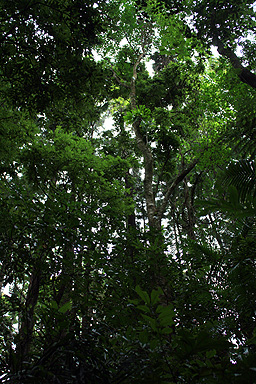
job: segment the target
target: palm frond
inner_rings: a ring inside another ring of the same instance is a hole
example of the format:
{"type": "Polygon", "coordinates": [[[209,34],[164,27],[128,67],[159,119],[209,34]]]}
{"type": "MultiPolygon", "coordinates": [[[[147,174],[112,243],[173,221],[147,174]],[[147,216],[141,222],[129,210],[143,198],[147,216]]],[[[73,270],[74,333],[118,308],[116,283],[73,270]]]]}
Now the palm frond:
{"type": "Polygon", "coordinates": [[[252,203],[256,196],[256,179],[255,166],[255,162],[245,159],[243,159],[238,161],[230,163],[230,164],[224,175],[223,180],[223,184],[226,186],[234,186],[238,193],[239,201],[242,203],[248,202],[252,203]]]}

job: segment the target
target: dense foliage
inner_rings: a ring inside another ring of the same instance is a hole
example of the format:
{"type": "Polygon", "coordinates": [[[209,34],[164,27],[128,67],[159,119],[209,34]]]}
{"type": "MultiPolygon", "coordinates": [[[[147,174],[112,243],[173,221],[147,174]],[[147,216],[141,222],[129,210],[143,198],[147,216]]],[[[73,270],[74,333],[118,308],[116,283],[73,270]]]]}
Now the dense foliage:
{"type": "Polygon", "coordinates": [[[255,14],[253,1],[199,1],[147,0],[143,1],[23,0],[1,0],[0,5],[1,30],[0,81],[0,204],[1,208],[0,233],[0,378],[2,383],[117,383],[240,383],[256,383],[256,239],[256,184],[255,165],[256,119],[255,14]]]}

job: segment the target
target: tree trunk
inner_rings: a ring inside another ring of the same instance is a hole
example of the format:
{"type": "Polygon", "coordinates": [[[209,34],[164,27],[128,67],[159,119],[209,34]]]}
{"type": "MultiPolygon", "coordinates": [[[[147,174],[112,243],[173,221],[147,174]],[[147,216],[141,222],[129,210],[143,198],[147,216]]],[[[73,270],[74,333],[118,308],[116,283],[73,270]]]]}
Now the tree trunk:
{"type": "Polygon", "coordinates": [[[11,362],[11,369],[15,372],[21,370],[24,362],[28,360],[32,340],[32,336],[34,327],[34,313],[35,307],[37,303],[39,292],[41,277],[41,273],[39,268],[34,268],[31,276],[29,286],[25,303],[25,308],[24,313],[21,320],[21,324],[19,332],[17,345],[16,350],[11,362]]]}

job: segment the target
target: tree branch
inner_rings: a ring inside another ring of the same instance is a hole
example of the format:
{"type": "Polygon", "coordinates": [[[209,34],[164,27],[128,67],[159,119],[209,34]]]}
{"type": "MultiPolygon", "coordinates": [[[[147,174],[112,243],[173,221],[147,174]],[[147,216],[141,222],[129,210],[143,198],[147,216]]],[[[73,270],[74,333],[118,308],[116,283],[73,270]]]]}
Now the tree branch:
{"type": "Polygon", "coordinates": [[[199,159],[195,159],[191,164],[178,175],[168,188],[161,205],[157,213],[157,220],[160,222],[166,209],[169,203],[169,200],[171,195],[174,191],[178,184],[180,184],[180,182],[184,180],[184,179],[191,171],[196,165],[198,163],[199,159]]]}
{"type": "Polygon", "coordinates": [[[215,35],[214,34],[213,40],[213,44],[217,47],[219,54],[227,58],[228,58],[232,65],[234,69],[239,69],[238,77],[239,77],[241,81],[249,85],[253,88],[256,89],[256,75],[242,65],[240,58],[229,48],[224,46],[224,45],[220,39],[215,35]]]}
{"type": "Polygon", "coordinates": [[[115,79],[116,79],[119,84],[127,88],[130,88],[130,86],[124,81],[119,77],[113,68],[111,64],[110,63],[111,70],[115,79]]]}

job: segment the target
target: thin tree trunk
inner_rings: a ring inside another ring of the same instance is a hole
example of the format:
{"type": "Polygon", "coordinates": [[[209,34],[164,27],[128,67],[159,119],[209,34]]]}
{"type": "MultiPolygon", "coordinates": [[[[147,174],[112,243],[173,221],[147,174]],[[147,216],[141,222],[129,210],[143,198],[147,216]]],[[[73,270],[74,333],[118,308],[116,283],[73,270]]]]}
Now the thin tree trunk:
{"type": "MultiPolygon", "coordinates": [[[[137,118],[133,123],[133,129],[135,133],[137,145],[141,152],[143,156],[144,160],[144,168],[145,172],[144,181],[144,188],[147,210],[147,214],[149,222],[149,227],[154,228],[157,226],[161,228],[161,224],[155,221],[156,207],[155,203],[155,199],[153,189],[153,170],[154,172],[153,163],[153,156],[150,148],[145,142],[140,130],[141,118],[137,118]]],[[[137,108],[136,95],[136,86],[137,72],[137,68],[140,63],[141,59],[145,56],[143,52],[139,57],[133,68],[133,75],[131,81],[130,90],[130,97],[131,109],[134,110],[137,108]]]]}
{"type": "Polygon", "coordinates": [[[25,308],[24,313],[21,320],[21,324],[18,337],[18,341],[15,352],[13,361],[11,363],[12,369],[16,372],[23,368],[22,367],[23,363],[29,359],[29,354],[31,345],[35,319],[34,316],[35,307],[37,303],[39,294],[40,283],[41,279],[41,273],[39,268],[34,268],[31,276],[28,290],[25,303],[25,308]]]}

